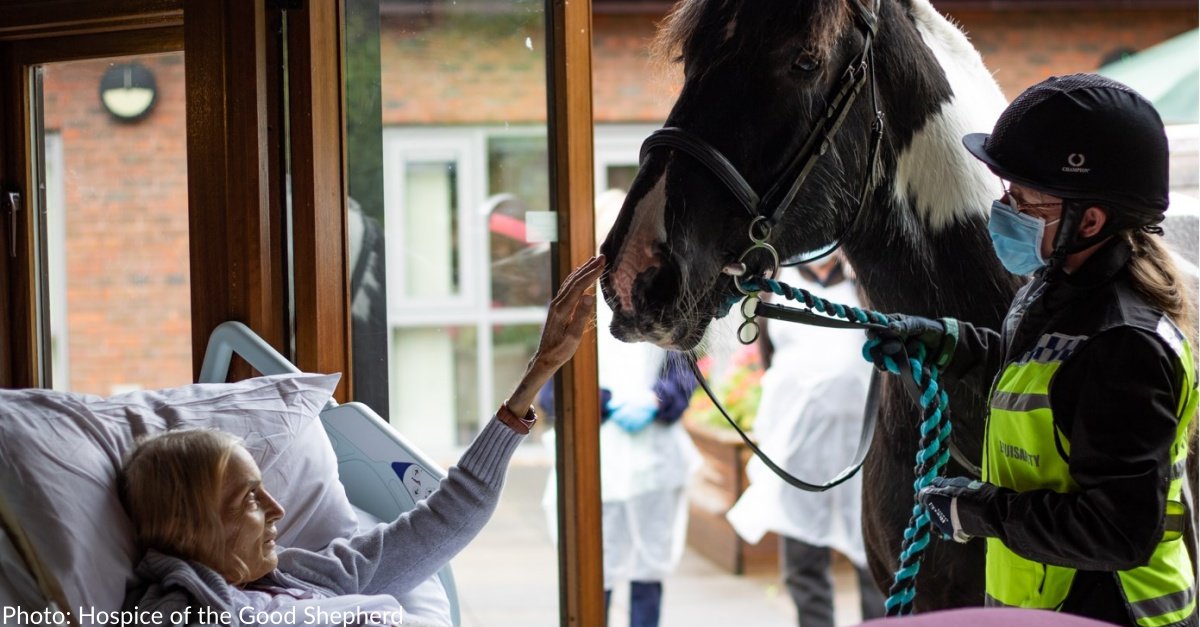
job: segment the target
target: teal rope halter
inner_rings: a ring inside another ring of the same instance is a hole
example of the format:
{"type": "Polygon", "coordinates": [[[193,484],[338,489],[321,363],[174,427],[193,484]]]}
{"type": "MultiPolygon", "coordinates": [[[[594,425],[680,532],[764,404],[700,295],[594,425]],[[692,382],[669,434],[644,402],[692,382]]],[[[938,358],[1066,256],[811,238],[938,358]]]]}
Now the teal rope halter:
{"type": "MultiPolygon", "coordinates": [[[[916,580],[924,550],[930,542],[931,521],[925,507],[916,498],[916,494],[938,476],[950,458],[949,439],[952,427],[948,415],[948,397],[939,384],[939,370],[927,354],[924,345],[918,342],[914,344],[916,355],[905,355],[907,361],[897,362],[889,356],[884,357],[885,365],[891,373],[907,377],[906,383],[914,386],[924,418],[920,425],[920,441],[914,469],[914,504],[901,546],[897,569],[884,608],[889,617],[911,614],[916,592],[916,580]]],[[[864,326],[887,325],[891,320],[882,313],[831,302],[801,288],[793,287],[772,279],[759,277],[743,281],[740,285],[747,299],[756,298],[757,292],[766,291],[803,304],[810,309],[864,326]]],[[[747,313],[744,305],[741,310],[745,320],[740,330],[752,326],[757,338],[756,314],[747,313]]],[[[866,341],[863,350],[863,357],[871,362],[870,351],[882,341],[877,338],[866,341]]]]}

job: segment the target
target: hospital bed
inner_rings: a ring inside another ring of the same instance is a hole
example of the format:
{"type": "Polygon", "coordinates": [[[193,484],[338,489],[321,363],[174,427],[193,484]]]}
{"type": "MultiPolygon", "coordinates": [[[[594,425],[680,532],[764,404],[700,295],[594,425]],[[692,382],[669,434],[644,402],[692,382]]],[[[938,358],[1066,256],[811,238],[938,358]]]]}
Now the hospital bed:
{"type": "MultiPolygon", "coordinates": [[[[365,405],[355,402],[339,404],[331,399],[320,412],[320,421],[336,456],[337,471],[347,497],[359,516],[360,528],[382,521],[389,521],[413,507],[435,489],[445,472],[365,405]]],[[[67,604],[54,576],[38,557],[19,521],[13,519],[11,508],[5,507],[0,513],[7,513],[0,537],[0,609],[33,603],[47,598],[67,604]]],[[[208,344],[199,379],[199,383],[224,383],[233,355],[238,355],[263,375],[299,373],[297,368],[244,325],[237,322],[226,322],[215,329],[208,344]]],[[[451,568],[448,564],[436,576],[449,604],[449,616],[455,627],[461,623],[455,583],[451,568]]]]}

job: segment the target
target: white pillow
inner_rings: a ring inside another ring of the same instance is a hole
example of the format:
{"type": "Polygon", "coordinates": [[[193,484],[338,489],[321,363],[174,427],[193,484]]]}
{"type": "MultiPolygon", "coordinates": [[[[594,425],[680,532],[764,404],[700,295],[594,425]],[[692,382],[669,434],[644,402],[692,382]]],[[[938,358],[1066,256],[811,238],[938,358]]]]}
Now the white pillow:
{"type": "Polygon", "coordinates": [[[215,427],[241,436],[263,472],[264,485],[288,512],[278,525],[280,545],[320,550],[334,538],[353,535],[358,523],[337,475],[337,460],[318,417],[341,375],[288,374],[255,378],[229,384],[196,384],[155,391],[138,391],[108,398],[43,390],[0,390],[0,490],[43,561],[60,581],[71,609],[119,610],[137,557],[131,524],[118,499],[114,481],[136,435],[183,427],[215,427]]]}

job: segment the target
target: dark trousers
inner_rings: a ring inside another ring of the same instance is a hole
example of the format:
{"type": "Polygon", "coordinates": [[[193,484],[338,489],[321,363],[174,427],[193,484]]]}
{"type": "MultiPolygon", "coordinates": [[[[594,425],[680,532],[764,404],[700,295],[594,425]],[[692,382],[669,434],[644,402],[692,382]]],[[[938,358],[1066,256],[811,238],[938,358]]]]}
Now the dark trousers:
{"type": "MultiPolygon", "coordinates": [[[[649,582],[632,581],[630,592],[630,627],[657,627],[660,620],[662,591],[662,583],[657,581],[649,582]]],[[[606,624],[609,605],[611,598],[611,590],[605,590],[605,602],[606,624]]]]}
{"type": "MultiPolygon", "coordinates": [[[[830,572],[831,558],[831,548],[811,545],[791,538],[781,537],[781,568],[785,585],[797,608],[800,627],[834,627],[833,596],[833,586],[830,572]]],[[[856,567],[861,600],[862,620],[880,617],[884,615],[884,599],[868,572],[856,567]]]]}

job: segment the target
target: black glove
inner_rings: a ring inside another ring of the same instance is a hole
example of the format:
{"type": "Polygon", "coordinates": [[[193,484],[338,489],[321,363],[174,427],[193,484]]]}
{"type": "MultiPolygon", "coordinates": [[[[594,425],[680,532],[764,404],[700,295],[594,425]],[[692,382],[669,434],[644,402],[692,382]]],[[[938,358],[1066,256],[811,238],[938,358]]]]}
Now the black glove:
{"type": "Polygon", "coordinates": [[[906,348],[911,356],[917,352],[917,343],[924,344],[927,354],[935,358],[935,364],[942,369],[948,364],[957,344],[958,334],[958,321],[952,318],[944,318],[937,320],[916,316],[909,316],[901,314],[890,314],[891,321],[886,329],[868,329],[867,333],[869,340],[864,349],[864,357],[873,362],[876,368],[882,371],[888,371],[886,358],[890,358],[893,362],[898,359],[902,348],[906,348]]]}
{"type": "Polygon", "coordinates": [[[917,498],[927,509],[932,523],[946,539],[953,539],[957,542],[965,543],[972,537],[983,533],[980,521],[985,517],[987,506],[999,494],[999,489],[994,485],[963,477],[946,478],[936,476],[930,485],[920,490],[917,498]],[[964,520],[971,531],[964,530],[964,520]]]}

